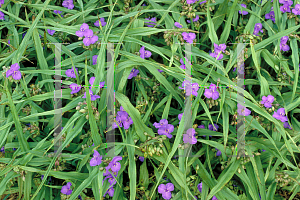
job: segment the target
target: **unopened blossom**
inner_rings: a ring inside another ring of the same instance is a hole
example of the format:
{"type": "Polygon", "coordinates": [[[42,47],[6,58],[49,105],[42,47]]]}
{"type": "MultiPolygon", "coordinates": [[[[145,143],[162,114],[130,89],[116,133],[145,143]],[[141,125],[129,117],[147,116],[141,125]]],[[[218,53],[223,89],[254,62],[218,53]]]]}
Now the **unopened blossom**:
{"type": "Polygon", "coordinates": [[[90,160],[90,166],[97,166],[101,164],[102,162],[102,157],[99,153],[98,151],[94,150],[93,158],[90,160]]]}
{"type": "Polygon", "coordinates": [[[83,37],[87,32],[88,29],[89,31],[89,25],[85,23],[84,22],[81,26],[79,31],[76,31],[76,35],[79,37],[83,37]]]}
{"type": "Polygon", "coordinates": [[[63,11],[56,10],[52,11],[56,14],[61,14],[62,12],[63,11]]]}
{"type": "Polygon", "coordinates": [[[69,9],[73,9],[74,7],[73,0],[64,0],[62,4],[62,6],[63,6],[69,9]]]}
{"type": "MultiPolygon", "coordinates": [[[[89,89],[89,93],[91,98],[91,101],[95,101],[97,99],[101,97],[98,95],[93,95],[93,93],[91,89],[89,89]]],[[[83,97],[81,98],[88,98],[86,96],[86,92],[85,92],[83,97]]]]}
{"type": "Polygon", "coordinates": [[[54,30],[47,29],[47,31],[51,36],[57,31],[54,30]]]}
{"type": "Polygon", "coordinates": [[[96,35],[94,35],[93,31],[90,29],[89,29],[85,32],[84,36],[86,37],[83,39],[83,42],[85,46],[89,46],[89,45],[93,44],[98,41],[98,36],[96,35]]]}
{"type": "Polygon", "coordinates": [[[0,150],[2,153],[5,153],[5,150],[4,145],[0,150]]]}
{"type": "Polygon", "coordinates": [[[287,5],[291,6],[293,3],[293,1],[291,0],[279,0],[279,3],[286,5],[287,5]]]}
{"type": "Polygon", "coordinates": [[[183,27],[179,22],[175,22],[174,25],[178,28],[182,28],[183,27]]]}
{"type": "Polygon", "coordinates": [[[149,27],[155,27],[153,25],[156,25],[155,21],[156,23],[156,17],[154,17],[150,19],[150,17],[148,18],[144,18],[147,20],[152,22],[145,22],[145,24],[149,27]],[[152,25],[150,25],[151,23],[152,25]]]}
{"type": "MultiPolygon", "coordinates": [[[[159,128],[158,129],[168,124],[168,120],[166,119],[161,119],[159,123],[155,122],[154,121],[153,126],[155,126],[155,128],[159,128]]],[[[181,118],[180,119],[181,121],[181,118]]]]}
{"type": "Polygon", "coordinates": [[[78,73],[78,68],[72,67],[71,69],[66,70],[65,74],[69,77],[72,78],[76,78],[76,76],[78,73]],[[75,68],[76,72],[74,72],[74,68],[75,68]]]}
{"type": "Polygon", "coordinates": [[[270,13],[265,14],[265,19],[271,19],[275,24],[275,12],[274,11],[270,11],[270,13]]]}
{"type": "Polygon", "coordinates": [[[139,72],[139,70],[133,68],[130,74],[129,73],[128,79],[133,79],[131,78],[136,77],[139,72]]]}
{"type": "Polygon", "coordinates": [[[197,139],[195,137],[195,129],[191,128],[187,130],[186,134],[183,134],[183,139],[184,143],[195,144],[197,143],[197,139]]]}
{"type": "Polygon", "coordinates": [[[121,169],[121,165],[118,161],[122,160],[122,157],[120,156],[116,156],[116,158],[115,156],[106,168],[106,170],[111,169],[111,171],[116,172],[117,172],[121,169]]]}
{"type": "Polygon", "coordinates": [[[61,190],[61,193],[68,195],[72,194],[72,190],[70,188],[72,184],[71,182],[68,182],[67,185],[63,186],[61,190]]]}
{"type": "Polygon", "coordinates": [[[285,116],[285,109],[283,108],[279,108],[276,113],[275,111],[274,114],[272,116],[277,119],[282,121],[283,122],[289,121],[288,120],[287,116],[285,116]]]}
{"type": "Polygon", "coordinates": [[[217,131],[219,127],[217,124],[214,124],[214,126],[211,124],[209,124],[209,130],[213,131],[217,131]],[[215,128],[214,129],[214,127],[215,127],[215,128]]]}
{"type": "Polygon", "coordinates": [[[205,89],[205,90],[204,94],[206,98],[210,99],[211,97],[214,101],[215,100],[219,98],[219,91],[218,93],[217,88],[215,84],[211,83],[209,89],[205,89]]]}
{"type": "Polygon", "coordinates": [[[183,113],[182,113],[178,115],[179,123],[179,125],[182,118],[183,114],[183,113]]]}
{"type": "Polygon", "coordinates": [[[295,15],[300,15],[300,4],[296,4],[294,9],[292,9],[292,13],[295,15]]]}
{"type": "Polygon", "coordinates": [[[77,93],[81,90],[81,86],[76,84],[77,83],[72,83],[70,86],[71,91],[72,89],[71,94],[77,93]]]}
{"type": "Polygon", "coordinates": [[[271,95],[266,96],[268,97],[264,96],[262,97],[262,101],[259,103],[263,104],[266,108],[272,108],[272,104],[274,100],[274,97],[271,95]]]}
{"type": "Polygon", "coordinates": [[[172,195],[171,193],[174,189],[174,185],[171,183],[167,183],[166,185],[164,184],[160,184],[158,187],[158,193],[162,194],[162,196],[163,198],[168,200],[171,199],[172,195]]]}
{"type": "Polygon", "coordinates": [[[108,23],[105,22],[105,18],[100,18],[100,23],[98,19],[94,24],[94,25],[98,27],[99,27],[101,23],[102,28],[103,27],[108,23]]]}
{"type": "Polygon", "coordinates": [[[92,57],[93,65],[97,64],[97,61],[98,55],[95,55],[92,57]]]}
{"type": "Polygon", "coordinates": [[[203,1],[199,3],[200,5],[206,3],[208,1],[203,1]]]}
{"type": "Polygon", "coordinates": [[[289,4],[284,4],[284,5],[280,7],[281,12],[283,13],[287,12],[291,12],[289,4]]]}
{"type": "Polygon", "coordinates": [[[197,96],[198,93],[196,92],[199,90],[199,86],[198,83],[192,83],[192,85],[189,81],[185,80],[184,82],[183,80],[182,87],[179,87],[179,89],[184,89],[186,92],[186,96],[190,96],[191,94],[195,96],[197,96]]]}
{"type": "Polygon", "coordinates": [[[247,116],[251,114],[251,111],[244,106],[242,106],[242,105],[238,103],[237,108],[238,106],[238,111],[237,109],[238,114],[243,116],[247,116]]]}
{"type": "Polygon", "coordinates": [[[189,61],[188,60],[185,56],[183,61],[182,57],[180,60],[180,64],[181,62],[180,68],[185,69],[186,69],[186,67],[185,62],[189,62],[190,66],[191,65],[193,64],[189,61]]]}
{"type": "Polygon", "coordinates": [[[161,135],[165,135],[169,138],[173,138],[172,137],[171,133],[174,131],[174,126],[172,124],[169,124],[165,125],[159,128],[158,130],[158,134],[161,135]]]}
{"type": "Polygon", "coordinates": [[[0,11],[0,20],[4,20],[4,16],[5,16],[3,12],[0,11]]]}
{"type": "Polygon", "coordinates": [[[144,162],[144,157],[143,156],[139,156],[139,160],[142,162],[144,162]]]}
{"type": "Polygon", "coordinates": [[[7,77],[12,76],[13,79],[16,80],[20,80],[22,76],[20,70],[19,72],[20,67],[18,63],[14,63],[16,64],[11,65],[10,69],[6,72],[6,78],[9,78],[7,77]]]}
{"type": "MultiPolygon", "coordinates": [[[[241,11],[240,9],[239,13],[243,15],[247,15],[249,13],[246,11],[241,11]]],[[[242,7],[246,8],[246,5],[245,4],[241,4],[242,7]]]]}
{"type": "Polygon", "coordinates": [[[188,43],[192,44],[194,39],[196,38],[196,34],[194,33],[189,33],[183,32],[182,35],[183,39],[188,43]]]}
{"type": "Polygon", "coordinates": [[[198,184],[197,187],[200,193],[202,193],[202,182],[198,184]]]}
{"type": "MultiPolygon", "coordinates": [[[[195,15],[197,16],[193,19],[193,22],[197,22],[199,19],[199,15],[195,15]]],[[[191,23],[191,21],[189,20],[186,21],[189,23],[191,23]]]]}
{"type": "Polygon", "coordinates": [[[160,71],[160,73],[164,71],[162,70],[157,69],[159,73],[160,71]]]}
{"type": "Polygon", "coordinates": [[[141,59],[142,58],[143,59],[151,57],[152,53],[149,51],[144,49],[146,48],[143,46],[142,46],[139,51],[141,59]]]}
{"type": "Polygon", "coordinates": [[[287,120],[283,125],[284,125],[284,128],[287,128],[292,129],[287,120]]]}
{"type": "Polygon", "coordinates": [[[215,148],[217,150],[216,155],[217,156],[221,156],[222,154],[222,153],[219,149],[215,148]]]}

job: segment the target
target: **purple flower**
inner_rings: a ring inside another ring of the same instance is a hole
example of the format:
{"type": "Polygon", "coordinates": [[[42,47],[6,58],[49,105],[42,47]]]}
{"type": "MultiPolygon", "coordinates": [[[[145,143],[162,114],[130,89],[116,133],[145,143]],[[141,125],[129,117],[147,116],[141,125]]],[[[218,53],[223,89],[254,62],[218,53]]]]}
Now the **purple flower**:
{"type": "Polygon", "coordinates": [[[101,23],[101,25],[102,27],[106,25],[108,23],[105,22],[105,18],[100,18],[100,23],[98,19],[94,24],[94,25],[98,27],[99,27],[101,23]]]}
{"type": "Polygon", "coordinates": [[[110,169],[114,172],[118,172],[120,170],[121,166],[121,165],[118,161],[122,160],[122,157],[121,156],[118,156],[114,157],[107,167],[106,170],[110,169]]]}
{"type": "Polygon", "coordinates": [[[209,124],[209,130],[211,130],[211,131],[217,131],[219,127],[217,124],[214,124],[214,127],[213,126],[212,124],[209,124]],[[215,128],[214,128],[215,127],[215,128]]]}
{"type": "Polygon", "coordinates": [[[178,115],[179,123],[179,125],[182,118],[183,114],[183,113],[182,113],[178,115]]]}
{"type": "Polygon", "coordinates": [[[271,108],[272,106],[273,100],[274,102],[274,97],[271,95],[266,96],[268,97],[264,96],[262,97],[262,101],[259,103],[264,104],[265,107],[267,108],[271,108]]]}
{"type": "Polygon", "coordinates": [[[206,3],[208,1],[203,1],[199,3],[200,5],[206,3]]]}
{"type": "Polygon", "coordinates": [[[61,14],[62,12],[63,11],[56,10],[52,11],[56,14],[61,14]]]}
{"type": "Polygon", "coordinates": [[[265,152],[267,150],[262,149],[262,152],[265,152]]]}
{"type": "Polygon", "coordinates": [[[72,184],[71,182],[68,182],[67,185],[63,186],[61,190],[61,193],[68,195],[69,195],[73,192],[72,191],[70,188],[72,184]]]}
{"type": "Polygon", "coordinates": [[[283,13],[287,12],[291,12],[290,7],[288,4],[284,4],[284,5],[280,7],[280,9],[283,13]]]}
{"type": "Polygon", "coordinates": [[[217,60],[221,60],[223,58],[223,54],[221,53],[219,56],[220,51],[221,52],[225,53],[226,46],[225,44],[221,44],[219,45],[215,43],[214,44],[214,53],[210,53],[209,55],[215,58],[217,58],[217,60]]]}
{"type": "Polygon", "coordinates": [[[47,29],[47,32],[52,36],[55,32],[55,30],[53,30],[47,29]]]}
{"type": "Polygon", "coordinates": [[[158,193],[162,194],[162,196],[163,198],[168,200],[171,199],[172,196],[171,191],[175,190],[174,189],[174,185],[171,183],[167,183],[166,185],[164,184],[160,184],[158,187],[158,193]]]}
{"type": "Polygon", "coordinates": [[[124,125],[124,129],[129,129],[130,125],[134,123],[133,122],[131,118],[126,111],[124,111],[122,106],[121,105],[120,111],[117,112],[116,120],[118,124],[118,125],[117,125],[115,121],[113,125],[113,130],[114,128],[118,128],[118,126],[123,127],[124,125]]]}
{"type": "Polygon", "coordinates": [[[144,157],[143,156],[139,156],[139,160],[142,162],[144,162],[144,157]]]}
{"type": "Polygon", "coordinates": [[[150,16],[149,18],[145,18],[146,20],[151,21],[153,22],[145,22],[145,24],[149,27],[153,27],[155,26],[152,26],[156,24],[155,21],[156,23],[156,17],[154,17],[150,19],[150,16]],[[149,25],[149,24],[153,24],[153,25],[149,25]]]}
{"type": "Polygon", "coordinates": [[[146,48],[143,46],[142,46],[139,51],[140,53],[140,57],[143,59],[151,57],[152,53],[149,51],[144,49],[146,48]]]}
{"type": "MultiPolygon", "coordinates": [[[[246,11],[241,11],[240,9],[239,13],[243,15],[247,15],[249,13],[246,11]]],[[[242,7],[246,8],[246,5],[245,4],[241,4],[242,7]]]]}
{"type": "Polygon", "coordinates": [[[83,42],[85,46],[90,46],[88,45],[93,44],[98,41],[98,36],[94,35],[93,36],[93,31],[90,29],[89,29],[85,32],[84,36],[86,37],[83,39],[83,42]]]}
{"type": "Polygon", "coordinates": [[[77,93],[81,90],[81,86],[76,84],[77,83],[73,83],[70,85],[71,91],[72,89],[71,94],[77,93]]]}
{"type": "Polygon", "coordinates": [[[64,0],[62,4],[62,6],[63,6],[69,9],[73,9],[74,7],[73,0],[64,0]]]}
{"type": "Polygon", "coordinates": [[[255,25],[253,34],[257,36],[260,36],[258,34],[259,32],[263,33],[262,26],[262,24],[260,23],[256,23],[255,25]]]}
{"type": "Polygon", "coordinates": [[[295,15],[300,15],[300,4],[296,4],[294,9],[292,9],[292,13],[295,15]]]}
{"type": "MultiPolygon", "coordinates": [[[[180,68],[185,69],[186,69],[185,64],[182,58],[180,60],[181,66],[180,64],[180,68]]],[[[187,60],[191,66],[192,64],[192,63],[188,61],[189,60],[185,57],[184,57],[186,62],[187,60]]]]}
{"type": "Polygon", "coordinates": [[[217,156],[221,156],[222,154],[222,153],[219,149],[215,148],[217,150],[216,155],[217,156]]]}
{"type": "Polygon", "coordinates": [[[172,138],[172,135],[169,133],[172,133],[174,130],[174,126],[172,124],[168,124],[166,125],[165,125],[159,128],[158,130],[158,134],[161,135],[165,135],[169,138],[172,138]]]}
{"type": "Polygon", "coordinates": [[[187,4],[191,4],[196,2],[197,1],[199,0],[186,0],[187,4]]]}
{"type": "MultiPolygon", "coordinates": [[[[166,119],[161,119],[159,123],[156,122],[152,125],[156,127],[155,128],[159,129],[160,128],[166,125],[168,125],[168,120],[166,119]]],[[[182,118],[182,115],[181,116],[182,118]]],[[[180,119],[181,121],[181,118],[180,119]]]]}
{"type": "Polygon", "coordinates": [[[202,192],[202,182],[198,184],[197,187],[200,193],[202,192]]]}
{"type": "Polygon", "coordinates": [[[22,35],[22,40],[24,38],[27,32],[24,32],[22,35]]]}
{"type": "Polygon", "coordinates": [[[274,11],[270,11],[270,13],[267,13],[265,16],[266,19],[271,19],[275,24],[275,15],[274,11]]]}
{"type": "Polygon", "coordinates": [[[93,62],[93,65],[97,64],[97,59],[98,55],[94,55],[92,58],[93,62]]]}
{"type": "Polygon", "coordinates": [[[280,43],[285,43],[283,44],[288,43],[286,42],[290,39],[289,38],[288,36],[283,36],[280,41],[280,43]]]}
{"type": "Polygon", "coordinates": [[[195,129],[191,128],[187,130],[186,134],[183,134],[183,139],[184,143],[196,144],[197,143],[197,139],[195,137],[195,129]]]}
{"type": "Polygon", "coordinates": [[[174,25],[178,28],[182,28],[183,27],[179,22],[175,22],[174,25]]]}
{"type": "Polygon", "coordinates": [[[286,5],[287,5],[291,6],[293,3],[293,1],[291,0],[279,0],[279,3],[286,5]]]}
{"type": "Polygon", "coordinates": [[[5,153],[4,145],[0,150],[2,153],[5,153]]]}
{"type": "Polygon", "coordinates": [[[102,156],[100,156],[99,152],[95,150],[94,151],[93,157],[90,161],[90,166],[97,166],[101,164],[102,160],[102,156]]]}
{"type": "MultiPolygon", "coordinates": [[[[199,15],[195,15],[197,16],[193,19],[193,22],[195,22],[199,20],[199,15]]],[[[189,20],[186,21],[189,23],[191,23],[191,21],[189,20]]]]}
{"type": "Polygon", "coordinates": [[[205,126],[203,125],[199,125],[198,128],[202,128],[205,129],[205,126]]]}
{"type": "Polygon", "coordinates": [[[284,128],[287,128],[292,129],[287,120],[284,124],[284,128]]]}
{"type": "Polygon", "coordinates": [[[211,99],[215,100],[219,98],[219,91],[218,93],[216,85],[211,83],[209,89],[205,89],[204,96],[205,94],[205,97],[209,99],[209,98],[213,98],[211,99]]]}
{"type": "MultiPolygon", "coordinates": [[[[89,89],[89,93],[91,97],[91,101],[95,101],[97,99],[101,97],[98,95],[93,95],[93,93],[91,89],[89,89]]],[[[86,96],[86,92],[85,92],[83,97],[81,98],[88,98],[86,96]]]]}
{"type": "MultiPolygon", "coordinates": [[[[89,82],[93,88],[93,84],[95,80],[95,77],[91,77],[89,80],[89,82]]],[[[104,87],[105,81],[104,82],[100,82],[99,87],[102,88],[104,87]]]]}
{"type": "Polygon", "coordinates": [[[139,70],[133,68],[129,76],[128,75],[128,79],[133,79],[131,78],[136,77],[139,72],[139,70]]]}
{"type": "Polygon", "coordinates": [[[113,197],[114,193],[114,190],[112,185],[106,192],[103,196],[104,198],[107,193],[108,193],[110,197],[113,197]]]}
{"type": "Polygon", "coordinates": [[[190,43],[190,44],[194,42],[192,41],[196,38],[196,34],[194,33],[189,33],[183,32],[182,35],[184,40],[186,40],[186,42],[190,43]]]}
{"type": "Polygon", "coordinates": [[[89,31],[89,25],[85,23],[84,22],[81,26],[79,31],[76,31],[76,35],[79,37],[83,37],[87,32],[88,29],[89,31]]]}
{"type": "Polygon", "coordinates": [[[192,94],[192,95],[197,96],[198,92],[197,94],[198,89],[199,91],[199,87],[198,83],[192,83],[191,85],[189,81],[183,81],[182,86],[183,87],[179,87],[179,89],[183,89],[186,90],[186,95],[189,96],[192,94]]]}
{"type": "Polygon", "coordinates": [[[238,110],[237,111],[239,115],[247,116],[251,114],[251,111],[244,106],[242,106],[242,105],[238,103],[237,108],[238,106],[238,110]]]}
{"type": "Polygon", "coordinates": [[[285,43],[280,43],[280,50],[283,51],[289,51],[290,49],[290,47],[285,43]]]}
{"type": "Polygon", "coordinates": [[[109,185],[112,186],[116,184],[116,179],[114,178],[118,175],[114,175],[110,173],[110,174],[107,175],[103,181],[103,182],[107,179],[109,180],[107,181],[111,184],[109,185]]]}
{"type": "Polygon", "coordinates": [[[4,16],[5,16],[3,12],[0,11],[0,20],[4,20],[4,16]]]}
{"type": "Polygon", "coordinates": [[[13,151],[17,150],[15,149],[17,148],[13,148],[13,151]]]}
{"type": "Polygon", "coordinates": [[[0,0],[0,7],[1,7],[3,3],[4,5],[4,0],[0,0]]]}
{"type": "Polygon", "coordinates": [[[75,68],[75,69],[77,73],[75,75],[74,68],[73,66],[71,69],[66,70],[65,74],[69,77],[72,78],[76,78],[76,76],[78,73],[78,68],[75,68]]]}
{"type": "Polygon", "coordinates": [[[288,120],[287,116],[285,116],[285,109],[283,108],[279,108],[276,113],[275,111],[274,114],[272,116],[277,119],[282,121],[283,122],[289,121],[288,120]]]}
{"type": "Polygon", "coordinates": [[[18,63],[14,63],[16,64],[11,65],[10,69],[6,72],[6,78],[9,78],[7,77],[12,76],[13,79],[16,80],[20,80],[22,75],[21,74],[20,70],[19,72],[20,67],[18,63]]]}
{"type": "Polygon", "coordinates": [[[162,70],[156,69],[161,73],[162,72],[164,71],[162,70]]]}
{"type": "Polygon", "coordinates": [[[212,199],[213,200],[218,200],[214,195],[212,199]]]}

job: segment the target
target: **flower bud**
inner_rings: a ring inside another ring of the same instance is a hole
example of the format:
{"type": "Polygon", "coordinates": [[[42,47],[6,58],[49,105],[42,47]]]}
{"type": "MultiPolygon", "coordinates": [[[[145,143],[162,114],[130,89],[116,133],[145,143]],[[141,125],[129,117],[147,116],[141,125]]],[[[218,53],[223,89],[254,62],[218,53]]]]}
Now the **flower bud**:
{"type": "Polygon", "coordinates": [[[86,119],[89,119],[89,115],[86,115],[86,119]]]}
{"type": "Polygon", "coordinates": [[[84,109],[82,109],[78,112],[82,113],[86,113],[86,110],[84,109]]]}

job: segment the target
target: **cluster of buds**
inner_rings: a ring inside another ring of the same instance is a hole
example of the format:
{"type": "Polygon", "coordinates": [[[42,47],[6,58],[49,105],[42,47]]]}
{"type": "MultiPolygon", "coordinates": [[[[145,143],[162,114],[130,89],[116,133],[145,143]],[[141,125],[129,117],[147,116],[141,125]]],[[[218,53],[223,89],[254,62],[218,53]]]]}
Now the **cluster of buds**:
{"type": "Polygon", "coordinates": [[[186,182],[187,180],[187,185],[190,185],[188,186],[193,187],[195,184],[196,179],[197,179],[196,175],[192,175],[188,177],[187,176],[186,182]]]}
{"type": "Polygon", "coordinates": [[[22,112],[26,114],[27,115],[29,115],[31,111],[31,106],[29,106],[31,105],[27,106],[23,108],[22,107],[22,112]]]}
{"type": "Polygon", "coordinates": [[[130,3],[132,3],[132,0],[124,0],[124,4],[125,4],[123,7],[124,10],[126,14],[132,10],[131,6],[130,8],[130,3]]]}
{"type": "Polygon", "coordinates": [[[145,114],[146,112],[146,108],[148,104],[148,101],[149,100],[150,100],[150,97],[148,97],[148,99],[148,100],[147,100],[144,100],[143,97],[140,97],[139,100],[138,99],[136,103],[137,105],[136,107],[141,114],[145,114]]]}
{"type": "Polygon", "coordinates": [[[283,173],[278,173],[276,174],[275,175],[275,181],[278,182],[279,182],[279,186],[281,187],[285,187],[286,186],[291,182],[293,182],[293,181],[289,176],[289,175],[285,173],[281,174],[283,173]]]}
{"type": "Polygon", "coordinates": [[[34,123],[30,124],[27,124],[27,126],[25,125],[23,129],[23,133],[26,133],[24,132],[29,131],[32,135],[33,138],[38,137],[36,136],[40,135],[40,128],[34,123]]]}
{"type": "MultiPolygon", "coordinates": [[[[289,33],[289,38],[293,38],[300,39],[300,36],[296,34],[291,33],[290,35],[289,33]]],[[[297,19],[299,20],[298,17],[297,19]]]]}
{"type": "Polygon", "coordinates": [[[174,36],[178,36],[178,38],[182,44],[183,43],[185,42],[182,36],[181,32],[173,30],[169,30],[171,31],[164,31],[164,36],[163,36],[165,40],[165,41],[167,44],[167,46],[171,46],[171,45],[173,42],[173,36],[176,37],[174,36]]]}
{"type": "Polygon", "coordinates": [[[237,111],[233,116],[231,124],[233,127],[233,125],[237,125],[237,111]]]}
{"type": "MultiPolygon", "coordinates": [[[[80,46],[86,50],[88,50],[92,51],[94,49],[100,49],[101,47],[101,43],[99,42],[97,42],[88,46],[86,46],[82,43],[79,44],[79,46],[80,46]]],[[[78,40],[82,40],[84,38],[80,37],[79,36],[78,40]]],[[[96,34],[100,33],[98,31],[97,30],[96,34]]]]}
{"type": "Polygon", "coordinates": [[[67,168],[65,166],[66,160],[62,160],[64,159],[60,156],[60,158],[59,156],[55,162],[55,165],[53,170],[56,171],[62,171],[67,168]]]}
{"type": "Polygon", "coordinates": [[[14,168],[13,166],[13,171],[17,173],[18,174],[20,174],[23,181],[25,181],[25,179],[26,171],[25,171],[21,169],[17,166],[15,166],[14,168]]]}
{"type": "MultiPolygon", "coordinates": [[[[277,80],[281,83],[286,83],[287,79],[288,80],[290,81],[288,82],[293,84],[295,82],[292,81],[291,83],[290,78],[290,76],[287,76],[286,72],[285,71],[281,73],[278,73],[277,78],[277,80]]],[[[286,86],[284,85],[280,85],[279,88],[279,90],[282,90],[282,87],[286,86]]]]}
{"type": "MultiPolygon", "coordinates": [[[[76,106],[76,110],[80,112],[81,113],[87,113],[86,115],[86,119],[89,119],[88,107],[86,105],[88,104],[85,102],[79,102],[77,108],[76,106]]],[[[99,113],[97,108],[93,106],[93,102],[91,105],[93,112],[94,115],[96,120],[99,120],[100,116],[100,113],[99,113]]]]}
{"type": "MultiPolygon", "coordinates": [[[[61,200],[65,200],[70,199],[70,196],[72,195],[68,195],[61,193],[60,194],[61,200]]],[[[85,200],[95,200],[95,198],[91,197],[85,197],[85,200]]],[[[75,200],[80,200],[80,198],[78,197],[76,197],[75,200]]]]}
{"type": "Polygon", "coordinates": [[[148,154],[151,158],[155,153],[158,157],[159,156],[164,153],[163,152],[162,148],[163,146],[163,139],[164,141],[167,137],[165,135],[161,136],[152,137],[145,132],[144,134],[149,137],[147,139],[143,144],[142,142],[139,149],[144,153],[144,157],[147,158],[148,154]]]}
{"type": "Polygon", "coordinates": [[[218,102],[222,100],[220,99],[215,100],[211,99],[207,99],[206,102],[209,106],[209,108],[212,108],[214,106],[218,106],[219,103],[218,102]]]}

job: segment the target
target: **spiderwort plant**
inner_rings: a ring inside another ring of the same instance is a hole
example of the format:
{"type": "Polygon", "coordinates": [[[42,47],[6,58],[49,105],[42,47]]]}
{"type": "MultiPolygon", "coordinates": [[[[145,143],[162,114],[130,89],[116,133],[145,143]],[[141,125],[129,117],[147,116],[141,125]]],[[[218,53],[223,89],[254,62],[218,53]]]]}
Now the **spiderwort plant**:
{"type": "Polygon", "coordinates": [[[163,198],[168,200],[171,199],[172,195],[171,192],[174,191],[174,185],[172,183],[169,183],[165,184],[160,184],[158,187],[158,193],[162,194],[162,196],[163,198]]]}
{"type": "Polygon", "coordinates": [[[124,127],[124,129],[129,129],[130,125],[133,124],[132,118],[128,115],[128,113],[124,110],[122,106],[120,107],[120,111],[117,112],[116,121],[113,125],[113,129],[118,128],[118,124],[119,126],[120,127],[124,127]]]}
{"type": "Polygon", "coordinates": [[[14,63],[16,64],[11,65],[10,69],[6,72],[6,78],[10,77],[11,75],[13,79],[16,80],[20,80],[22,76],[20,70],[19,72],[20,67],[18,63],[14,63]]]}

